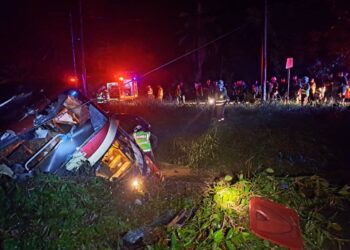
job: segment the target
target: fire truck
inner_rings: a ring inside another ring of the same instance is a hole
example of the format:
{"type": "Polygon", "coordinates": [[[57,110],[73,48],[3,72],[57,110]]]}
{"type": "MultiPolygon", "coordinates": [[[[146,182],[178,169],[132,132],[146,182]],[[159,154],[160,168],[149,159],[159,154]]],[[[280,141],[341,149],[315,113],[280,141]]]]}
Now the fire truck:
{"type": "Polygon", "coordinates": [[[97,103],[106,103],[116,101],[124,101],[133,100],[138,97],[138,92],[137,79],[136,74],[128,72],[123,72],[125,73],[121,74],[116,78],[117,80],[105,83],[98,91],[97,96],[97,103]]]}

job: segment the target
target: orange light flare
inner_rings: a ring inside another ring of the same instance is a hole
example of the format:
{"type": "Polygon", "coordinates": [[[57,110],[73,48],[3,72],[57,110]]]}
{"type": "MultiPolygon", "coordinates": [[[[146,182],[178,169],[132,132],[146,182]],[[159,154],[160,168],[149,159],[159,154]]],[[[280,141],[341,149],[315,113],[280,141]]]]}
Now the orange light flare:
{"type": "Polygon", "coordinates": [[[124,79],[124,77],[120,76],[119,79],[119,81],[123,81],[124,79]]]}

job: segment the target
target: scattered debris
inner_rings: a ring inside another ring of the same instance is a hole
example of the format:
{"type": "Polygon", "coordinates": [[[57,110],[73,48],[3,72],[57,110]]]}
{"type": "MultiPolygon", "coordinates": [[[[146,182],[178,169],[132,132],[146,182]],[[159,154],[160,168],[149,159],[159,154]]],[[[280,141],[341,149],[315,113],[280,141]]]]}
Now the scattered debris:
{"type": "Polygon", "coordinates": [[[269,240],[279,245],[292,249],[303,249],[303,245],[304,246],[300,229],[299,218],[298,214],[294,210],[280,204],[261,197],[252,197],[249,202],[249,214],[250,230],[256,235],[264,239],[269,240]]]}
{"type": "Polygon", "coordinates": [[[137,205],[141,206],[143,204],[141,200],[139,199],[135,199],[134,204],[137,205]]]}
{"type": "Polygon", "coordinates": [[[340,246],[345,242],[339,234],[343,227],[335,222],[335,213],[330,214],[330,210],[339,212],[349,199],[349,187],[337,188],[331,187],[326,180],[318,176],[288,177],[275,177],[273,169],[269,169],[246,179],[243,175],[239,175],[237,182],[232,183],[233,178],[226,177],[219,180],[206,191],[196,212],[192,219],[183,224],[180,218],[183,211],[179,214],[179,227],[168,227],[166,238],[170,240],[164,244],[172,249],[239,249],[243,247],[248,249],[279,249],[278,245],[290,247],[294,249],[324,249],[326,240],[340,246]],[[253,198],[256,197],[268,197],[267,203],[265,198],[253,198]],[[256,202],[258,199],[266,202],[256,202]],[[265,239],[258,238],[255,234],[265,239]],[[306,191],[312,191],[309,195],[306,191]],[[327,213],[327,218],[323,215],[327,213]]]}
{"type": "Polygon", "coordinates": [[[184,209],[179,212],[167,226],[167,228],[180,228],[184,226],[186,222],[192,218],[196,210],[197,209],[193,208],[191,209],[184,209]]]}
{"type": "Polygon", "coordinates": [[[40,127],[39,128],[35,130],[35,134],[37,139],[43,139],[47,137],[48,133],[49,133],[47,129],[44,129],[40,127]]]}
{"type": "Polygon", "coordinates": [[[10,177],[10,178],[14,178],[15,176],[15,175],[11,168],[10,168],[4,164],[0,164],[0,175],[6,175],[10,177]]]}
{"type": "Polygon", "coordinates": [[[87,160],[85,156],[82,152],[79,151],[74,153],[71,159],[66,165],[66,169],[69,171],[75,171],[79,169],[83,164],[85,162],[87,162],[87,160]]]}
{"type": "Polygon", "coordinates": [[[134,244],[138,241],[142,239],[144,236],[144,229],[140,229],[142,228],[134,230],[128,232],[123,236],[123,240],[128,243],[130,244],[134,244]]]}

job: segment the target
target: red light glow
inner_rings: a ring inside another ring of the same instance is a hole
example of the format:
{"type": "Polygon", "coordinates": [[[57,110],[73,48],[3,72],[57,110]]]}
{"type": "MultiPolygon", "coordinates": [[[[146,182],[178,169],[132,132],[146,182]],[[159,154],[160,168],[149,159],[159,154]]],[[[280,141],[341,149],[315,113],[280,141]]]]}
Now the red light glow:
{"type": "Polygon", "coordinates": [[[124,77],[120,76],[119,79],[121,81],[125,80],[124,79],[124,77]]]}
{"type": "Polygon", "coordinates": [[[79,80],[75,77],[70,77],[69,80],[69,82],[74,83],[75,83],[79,80]]]}

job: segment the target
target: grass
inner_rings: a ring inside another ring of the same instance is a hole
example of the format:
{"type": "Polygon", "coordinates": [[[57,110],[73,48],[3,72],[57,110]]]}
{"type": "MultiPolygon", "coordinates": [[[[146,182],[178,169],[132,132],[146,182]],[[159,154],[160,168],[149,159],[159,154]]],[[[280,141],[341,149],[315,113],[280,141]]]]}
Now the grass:
{"type": "MultiPolygon", "coordinates": [[[[292,178],[288,177],[279,178],[267,173],[273,170],[268,168],[266,172],[260,173],[250,178],[245,178],[241,175],[238,181],[232,182],[232,177],[228,176],[214,184],[205,194],[193,219],[182,228],[168,230],[168,241],[171,249],[284,249],[268,241],[260,239],[249,230],[249,201],[251,197],[261,196],[288,206],[298,212],[300,219],[300,225],[303,236],[305,249],[324,249],[326,244],[328,249],[340,248],[345,241],[338,238],[342,227],[335,220],[335,211],[344,210],[344,203],[349,200],[349,185],[339,189],[331,187],[326,180],[317,176],[292,178]],[[324,213],[328,213],[329,217],[325,218],[324,213]]],[[[168,246],[158,244],[155,248],[168,246]]]]}
{"type": "Polygon", "coordinates": [[[185,165],[193,168],[222,169],[229,172],[252,171],[261,168],[276,167],[276,173],[303,174],[321,173],[330,169],[340,169],[347,166],[349,151],[348,143],[350,139],[350,134],[346,132],[350,122],[349,109],[345,107],[335,107],[331,106],[319,107],[302,107],[294,105],[285,106],[281,105],[244,105],[228,106],[227,111],[227,118],[224,123],[217,123],[213,118],[211,109],[203,106],[178,106],[163,104],[146,103],[139,105],[128,105],[122,104],[113,107],[114,112],[126,112],[143,116],[152,124],[153,132],[159,137],[159,146],[155,152],[158,160],[171,163],[185,165]]]}
{"type": "MultiPolygon", "coordinates": [[[[62,179],[51,176],[42,176],[23,184],[14,183],[2,180],[2,189],[0,189],[0,235],[5,249],[74,249],[78,248],[97,249],[115,249],[121,246],[121,237],[126,231],[151,224],[160,216],[168,213],[173,214],[185,207],[192,207],[198,205],[199,213],[181,236],[182,231],[169,231],[162,234],[163,247],[171,246],[175,249],[190,246],[195,247],[203,235],[197,239],[198,229],[193,227],[193,222],[203,227],[208,224],[212,231],[202,231],[208,238],[204,246],[216,246],[231,249],[232,237],[242,239],[252,239],[252,246],[260,246],[268,244],[252,237],[247,230],[232,232],[225,226],[223,231],[216,230],[209,213],[218,214],[220,223],[227,223],[225,212],[212,206],[216,203],[212,187],[202,198],[200,190],[194,188],[194,178],[200,178],[200,173],[209,170],[215,177],[225,172],[235,177],[237,173],[243,173],[252,190],[249,194],[257,194],[266,196],[295,208],[302,215],[304,235],[313,234],[318,227],[325,231],[318,233],[322,239],[316,239],[317,244],[325,242],[329,238],[327,233],[337,228],[337,224],[323,224],[321,228],[314,212],[319,210],[326,211],[323,204],[330,204],[331,200],[324,196],[302,211],[298,205],[289,202],[299,199],[299,188],[295,182],[300,179],[288,179],[293,188],[285,194],[292,195],[288,199],[281,194],[276,193],[276,189],[259,180],[268,176],[259,177],[252,174],[271,167],[275,170],[275,175],[269,184],[276,185],[289,176],[312,175],[316,173],[329,178],[332,183],[343,184],[349,180],[349,175],[346,169],[348,162],[350,134],[346,132],[350,124],[348,108],[328,107],[319,108],[311,107],[268,105],[257,106],[249,105],[228,106],[225,123],[217,123],[213,117],[211,108],[194,106],[179,106],[146,102],[135,104],[122,104],[111,107],[111,113],[122,112],[142,116],[152,124],[152,132],[159,138],[158,147],[155,151],[157,161],[161,165],[168,163],[187,166],[197,170],[198,176],[180,178],[181,182],[170,180],[162,184],[150,182],[148,193],[152,195],[141,197],[142,206],[133,203],[137,197],[130,194],[116,185],[95,178],[89,179],[74,178],[62,179]],[[310,217],[313,222],[308,225],[305,220],[310,217]],[[208,216],[202,216],[208,206],[208,216]],[[189,242],[193,237],[198,240],[189,242]],[[226,244],[228,236],[230,243],[226,244]]],[[[327,188],[331,198],[341,190],[327,188]]],[[[317,213],[317,217],[322,219],[322,213],[317,213]]],[[[213,189],[218,191],[220,185],[213,189]]],[[[159,242],[158,239],[149,243],[159,242]]]]}
{"type": "Polygon", "coordinates": [[[9,180],[1,179],[3,187],[0,191],[0,235],[4,249],[119,249],[122,245],[121,236],[129,230],[151,224],[156,219],[166,214],[173,217],[182,207],[194,206],[194,197],[199,197],[198,193],[190,193],[196,191],[189,191],[183,192],[165,183],[161,184],[151,179],[146,191],[151,192],[151,196],[128,192],[115,183],[108,182],[98,178],[67,178],[63,179],[52,175],[42,175],[32,179],[27,183],[16,184],[9,180]],[[133,203],[137,198],[141,201],[141,205],[133,203]],[[169,195],[168,188],[171,188],[173,192],[169,195]],[[191,198],[183,198],[187,196],[191,198]]]}
{"type": "Polygon", "coordinates": [[[82,180],[64,179],[48,175],[43,175],[31,180],[27,183],[21,185],[19,184],[7,183],[7,188],[0,189],[1,195],[0,224],[2,228],[4,236],[4,249],[53,249],[102,248],[115,248],[119,243],[119,233],[127,228],[127,223],[120,218],[113,208],[113,203],[111,197],[111,191],[108,184],[99,179],[82,180]]]}

